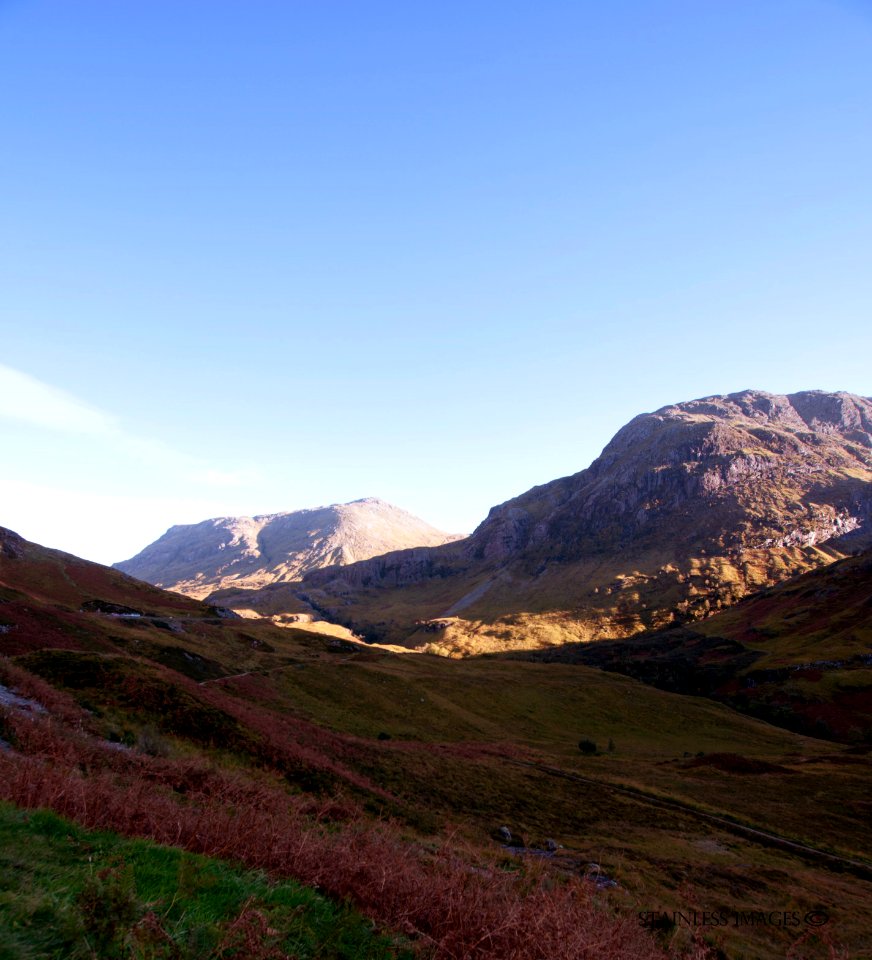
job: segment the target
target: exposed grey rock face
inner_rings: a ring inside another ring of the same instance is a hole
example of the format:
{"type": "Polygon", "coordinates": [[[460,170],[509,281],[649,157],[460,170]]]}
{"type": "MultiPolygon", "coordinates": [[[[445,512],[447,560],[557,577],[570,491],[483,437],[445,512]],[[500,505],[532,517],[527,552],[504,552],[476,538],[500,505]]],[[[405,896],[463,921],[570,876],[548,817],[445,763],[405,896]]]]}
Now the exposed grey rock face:
{"type": "Polygon", "coordinates": [[[669,538],[689,545],[706,539],[721,547],[816,544],[859,528],[872,517],[872,401],[847,394],[807,392],[786,396],[749,391],[724,397],[712,397],[668,407],[638,417],[622,428],[589,469],[535,489],[494,509],[467,542],[467,555],[474,559],[505,560],[527,549],[564,560],[664,535],[663,521],[669,521],[669,538]]]}
{"type": "Polygon", "coordinates": [[[4,527],[0,527],[0,555],[8,559],[20,559],[24,554],[24,540],[20,535],[4,527]]]}
{"type": "Polygon", "coordinates": [[[317,508],[262,516],[217,518],[190,525],[175,526],[136,556],[114,565],[119,570],[162,587],[201,599],[216,590],[230,588],[255,589],[272,583],[299,580],[306,572],[323,567],[347,564],[400,548],[437,545],[455,539],[401,509],[374,498],[317,508]]]}

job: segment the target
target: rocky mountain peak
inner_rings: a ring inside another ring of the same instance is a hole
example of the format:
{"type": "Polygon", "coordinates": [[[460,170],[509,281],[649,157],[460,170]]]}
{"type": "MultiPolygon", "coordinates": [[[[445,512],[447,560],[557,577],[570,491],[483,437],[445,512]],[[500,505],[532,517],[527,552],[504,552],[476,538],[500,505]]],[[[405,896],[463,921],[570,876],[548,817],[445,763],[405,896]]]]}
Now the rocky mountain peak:
{"type": "MultiPolygon", "coordinates": [[[[679,544],[707,537],[713,545],[750,546],[793,534],[817,543],[860,525],[870,514],[872,467],[872,401],[845,393],[806,392],[785,396],[751,390],[672,405],[635,418],[618,432],[591,467],[575,475],[532,490],[492,512],[473,537],[489,539],[495,525],[506,555],[538,541],[565,559],[642,539],[671,538],[679,544]],[[736,521],[740,512],[754,520],[737,531],[736,521]],[[820,509],[831,494],[835,495],[839,507],[820,509]]],[[[499,555],[492,542],[484,546],[484,555],[499,555]]],[[[482,555],[481,544],[472,548],[482,555]]]]}
{"type": "Polygon", "coordinates": [[[225,517],[209,519],[197,524],[174,526],[135,557],[114,565],[120,570],[161,587],[202,598],[221,588],[254,589],[278,582],[299,580],[306,572],[326,566],[349,564],[393,550],[416,546],[433,546],[456,539],[401,509],[372,496],[343,504],[247,517],[225,517]]]}
{"type": "MultiPolygon", "coordinates": [[[[676,435],[669,430],[669,425],[698,426],[699,434],[729,444],[729,439],[736,436],[729,430],[758,431],[762,428],[770,428],[799,436],[810,434],[823,437],[839,437],[872,448],[872,400],[846,393],[828,393],[821,391],[809,391],[788,395],[775,395],[754,389],[724,396],[713,396],[664,407],[654,412],[639,415],[618,432],[604,450],[599,462],[608,465],[629,448],[637,448],[649,438],[660,437],[667,441],[676,435]]],[[[683,430],[687,437],[693,437],[693,430],[683,430]]]]}

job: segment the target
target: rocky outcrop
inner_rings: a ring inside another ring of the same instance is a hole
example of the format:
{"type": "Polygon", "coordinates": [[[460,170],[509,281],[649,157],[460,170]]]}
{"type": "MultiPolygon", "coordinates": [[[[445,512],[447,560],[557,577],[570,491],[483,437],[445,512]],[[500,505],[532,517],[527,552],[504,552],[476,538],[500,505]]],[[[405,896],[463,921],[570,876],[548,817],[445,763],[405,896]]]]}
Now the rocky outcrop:
{"type": "Polygon", "coordinates": [[[191,525],[175,526],[135,557],[114,565],[117,569],[161,587],[201,599],[219,590],[252,590],[271,584],[298,580],[310,570],[352,563],[404,547],[433,546],[457,539],[434,528],[405,511],[374,498],[320,508],[252,517],[222,517],[191,525]]]}
{"type": "Polygon", "coordinates": [[[14,560],[23,558],[24,554],[24,546],[25,542],[21,536],[14,532],[4,527],[0,527],[0,556],[5,558],[14,560]]]}
{"type": "Polygon", "coordinates": [[[416,548],[388,553],[360,563],[355,563],[343,568],[327,568],[307,574],[303,581],[307,584],[320,585],[334,583],[337,589],[365,589],[372,586],[403,587],[423,581],[451,576],[455,572],[451,561],[461,554],[451,543],[442,548],[416,548]]]}
{"type": "Polygon", "coordinates": [[[870,516],[872,468],[872,435],[867,431],[872,403],[859,397],[810,393],[781,397],[751,391],[727,397],[714,397],[675,406],[636,418],[621,430],[589,469],[558,483],[551,492],[542,487],[496,510],[472,537],[481,556],[512,537],[525,549],[544,543],[549,553],[565,560],[631,543],[664,537],[663,521],[692,548],[707,539],[710,547],[749,547],[821,542],[858,528],[870,516]],[[543,492],[553,501],[542,510],[543,492]],[[507,520],[512,534],[506,538],[507,520]]]}

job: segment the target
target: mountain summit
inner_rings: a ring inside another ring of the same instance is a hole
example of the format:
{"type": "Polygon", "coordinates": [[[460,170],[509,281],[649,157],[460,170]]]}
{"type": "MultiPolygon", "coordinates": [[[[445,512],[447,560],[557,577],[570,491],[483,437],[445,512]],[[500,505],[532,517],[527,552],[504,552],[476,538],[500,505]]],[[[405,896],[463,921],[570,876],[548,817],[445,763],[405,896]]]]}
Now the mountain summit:
{"type": "Polygon", "coordinates": [[[348,503],[251,517],[227,517],[211,519],[196,524],[175,526],[133,558],[114,564],[117,569],[158,586],[201,599],[220,589],[254,590],[276,582],[299,580],[307,572],[326,566],[347,564],[406,547],[435,546],[457,538],[442,532],[409,513],[376,498],[366,498],[348,503]]]}
{"type": "Polygon", "coordinates": [[[757,589],[845,555],[872,540],[872,400],[846,393],[804,392],[784,396],[749,390],[672,405],[637,417],[620,430],[588,469],[533,489],[495,508],[467,540],[428,550],[402,551],[338,569],[316,571],[304,577],[305,594],[312,602],[372,637],[453,653],[620,636],[708,615],[757,589]]]}

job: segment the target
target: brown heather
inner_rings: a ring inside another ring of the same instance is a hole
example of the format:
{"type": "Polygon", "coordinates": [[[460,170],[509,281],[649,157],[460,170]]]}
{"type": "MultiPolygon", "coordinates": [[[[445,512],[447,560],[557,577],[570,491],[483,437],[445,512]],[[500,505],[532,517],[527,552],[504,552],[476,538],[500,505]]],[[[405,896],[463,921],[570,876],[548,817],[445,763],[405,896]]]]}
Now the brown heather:
{"type": "MultiPolygon", "coordinates": [[[[280,877],[293,877],[338,899],[350,901],[379,924],[410,937],[422,954],[437,960],[574,960],[578,958],[653,960],[666,956],[635,920],[616,918],[597,902],[590,885],[576,879],[556,878],[534,864],[519,874],[505,871],[453,837],[433,846],[405,840],[391,823],[366,821],[351,803],[327,800],[313,807],[312,799],[287,793],[276,780],[254,779],[215,770],[199,761],[169,761],[111,749],[47,717],[9,713],[3,718],[17,749],[0,753],[0,797],[27,809],[48,808],[86,827],[140,836],[203,854],[235,860],[280,877]]],[[[256,924],[256,918],[247,917],[239,925],[256,924]]],[[[706,957],[701,944],[693,956],[706,957]]]]}

